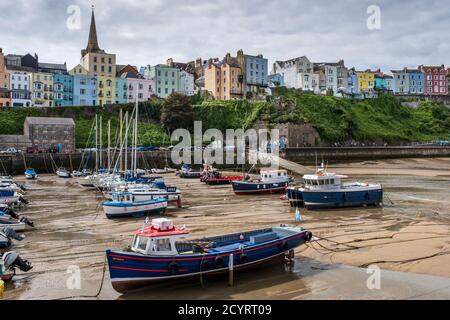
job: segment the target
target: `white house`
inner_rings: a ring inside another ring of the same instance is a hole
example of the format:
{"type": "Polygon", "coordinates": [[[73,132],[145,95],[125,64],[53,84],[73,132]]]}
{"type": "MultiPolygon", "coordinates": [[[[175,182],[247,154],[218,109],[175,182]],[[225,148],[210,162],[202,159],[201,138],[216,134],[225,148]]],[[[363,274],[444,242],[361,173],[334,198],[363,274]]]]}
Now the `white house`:
{"type": "Polygon", "coordinates": [[[318,92],[318,83],[319,85],[318,76],[314,72],[314,66],[308,58],[304,56],[286,61],[276,61],[273,67],[272,74],[281,74],[284,79],[284,83],[287,88],[291,88],[300,89],[307,91],[311,91],[318,92]]]}
{"type": "Polygon", "coordinates": [[[121,75],[121,79],[122,78],[126,79],[126,84],[127,88],[126,92],[127,96],[127,101],[130,103],[134,103],[137,97],[139,102],[147,101],[151,99],[151,98],[155,93],[155,81],[151,79],[146,79],[138,73],[126,72],[121,75]]]}
{"type": "Polygon", "coordinates": [[[192,96],[196,93],[195,89],[194,80],[194,75],[187,72],[181,69],[180,74],[179,83],[179,87],[180,93],[182,93],[188,96],[192,96]]]}
{"type": "Polygon", "coordinates": [[[27,70],[19,66],[9,66],[8,69],[10,79],[11,97],[12,101],[11,105],[14,107],[32,107],[32,99],[31,95],[32,89],[31,85],[32,81],[32,72],[27,70]]]}

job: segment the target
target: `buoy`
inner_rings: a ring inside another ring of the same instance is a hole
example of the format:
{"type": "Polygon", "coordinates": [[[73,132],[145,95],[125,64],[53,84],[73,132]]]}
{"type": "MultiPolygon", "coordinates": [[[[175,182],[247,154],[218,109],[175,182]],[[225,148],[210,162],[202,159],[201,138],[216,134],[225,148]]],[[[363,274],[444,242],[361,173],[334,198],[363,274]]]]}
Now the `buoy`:
{"type": "Polygon", "coordinates": [[[296,222],[299,223],[300,223],[302,219],[300,211],[298,207],[296,209],[296,222]]]}
{"type": "Polygon", "coordinates": [[[4,281],[0,279],[0,299],[3,299],[4,291],[4,281]]]}

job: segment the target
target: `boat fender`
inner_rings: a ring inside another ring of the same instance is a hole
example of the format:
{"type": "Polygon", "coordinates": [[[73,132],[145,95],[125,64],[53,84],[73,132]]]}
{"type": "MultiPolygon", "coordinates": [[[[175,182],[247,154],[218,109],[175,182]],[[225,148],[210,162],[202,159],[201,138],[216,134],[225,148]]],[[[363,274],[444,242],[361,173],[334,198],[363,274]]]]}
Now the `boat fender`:
{"type": "Polygon", "coordinates": [[[215,266],[218,267],[222,267],[224,263],[224,259],[223,258],[219,256],[219,258],[218,256],[215,260],[215,266]]]}
{"type": "Polygon", "coordinates": [[[201,264],[201,271],[208,270],[209,270],[211,266],[209,261],[203,261],[201,264]]]}
{"type": "Polygon", "coordinates": [[[241,264],[245,264],[249,262],[249,258],[247,254],[242,254],[240,257],[240,262],[241,264]]]}
{"type": "Polygon", "coordinates": [[[284,251],[286,251],[289,247],[288,243],[285,241],[283,241],[283,242],[279,244],[279,248],[284,251]]]}
{"type": "Polygon", "coordinates": [[[304,239],[306,242],[310,242],[311,241],[313,236],[312,232],[306,231],[308,232],[305,232],[304,237],[304,239]]]}
{"type": "Polygon", "coordinates": [[[178,264],[175,262],[173,262],[169,264],[168,269],[169,273],[171,273],[173,275],[179,272],[180,268],[178,264]]]}

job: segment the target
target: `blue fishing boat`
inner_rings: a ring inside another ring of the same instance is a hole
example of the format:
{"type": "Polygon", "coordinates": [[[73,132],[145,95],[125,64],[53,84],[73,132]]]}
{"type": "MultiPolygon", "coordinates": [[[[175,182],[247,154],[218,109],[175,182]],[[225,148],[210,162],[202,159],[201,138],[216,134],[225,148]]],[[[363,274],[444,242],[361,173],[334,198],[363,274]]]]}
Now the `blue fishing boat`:
{"type": "Polygon", "coordinates": [[[136,231],[130,250],[126,251],[106,250],[112,285],[115,290],[121,293],[163,282],[180,281],[196,279],[201,275],[214,275],[228,272],[231,264],[235,272],[259,266],[270,262],[283,261],[286,257],[293,258],[295,248],[312,239],[312,233],[301,229],[287,226],[281,226],[265,229],[189,241],[183,240],[188,234],[187,230],[174,227],[173,222],[167,219],[154,219],[149,227],[147,220],[143,228],[136,231]]]}
{"type": "Polygon", "coordinates": [[[145,216],[151,214],[159,214],[164,213],[168,206],[167,198],[157,197],[152,198],[142,201],[137,201],[133,193],[129,192],[114,192],[112,195],[112,201],[109,201],[102,203],[103,209],[108,219],[120,218],[129,217],[134,217],[136,218],[145,216]]]}
{"type": "Polygon", "coordinates": [[[303,177],[304,185],[300,187],[292,187],[288,188],[287,193],[291,205],[296,206],[303,203],[305,207],[313,209],[320,208],[354,207],[368,205],[380,205],[383,201],[383,187],[379,184],[372,184],[359,182],[345,183],[341,180],[348,178],[347,176],[339,175],[332,173],[328,173],[323,163],[314,175],[306,175],[303,177]]]}
{"type": "Polygon", "coordinates": [[[268,194],[279,193],[284,192],[290,183],[290,178],[288,175],[286,170],[275,170],[271,171],[261,171],[260,178],[259,180],[244,179],[244,181],[232,181],[232,185],[234,193],[238,195],[245,194],[268,194]]]}
{"type": "Polygon", "coordinates": [[[24,175],[25,174],[26,179],[31,180],[37,179],[38,176],[35,170],[36,169],[30,168],[29,168],[25,171],[24,175]]]}

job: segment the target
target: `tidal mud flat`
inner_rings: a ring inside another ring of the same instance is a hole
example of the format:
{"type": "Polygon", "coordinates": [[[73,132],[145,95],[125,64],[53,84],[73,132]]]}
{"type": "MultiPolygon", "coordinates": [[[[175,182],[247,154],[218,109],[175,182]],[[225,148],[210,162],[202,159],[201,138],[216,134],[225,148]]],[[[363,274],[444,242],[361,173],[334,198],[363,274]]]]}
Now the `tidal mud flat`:
{"type": "MultiPolygon", "coordinates": [[[[386,191],[385,206],[379,207],[309,211],[301,208],[302,221],[299,225],[312,231],[320,240],[299,248],[296,253],[295,265],[290,268],[267,268],[236,275],[235,287],[228,287],[226,276],[197,283],[163,286],[122,296],[112,289],[106,269],[102,291],[97,295],[102,282],[106,248],[126,248],[131,242],[132,232],[142,226],[143,219],[107,220],[100,206],[102,194],[80,188],[73,180],[62,180],[53,175],[41,175],[38,181],[25,182],[30,189],[26,194],[31,204],[20,213],[34,220],[37,229],[27,233],[24,242],[15,242],[13,249],[32,262],[35,268],[29,273],[17,276],[15,281],[6,287],[5,299],[188,299],[396,299],[435,298],[450,299],[450,182],[450,159],[408,159],[333,165],[329,171],[350,175],[351,179],[382,183],[386,191]],[[381,290],[368,290],[367,285],[367,267],[373,265],[381,268],[381,290]],[[81,281],[79,290],[73,276],[79,271],[81,281]]],[[[295,209],[277,195],[251,196],[235,196],[229,186],[210,187],[195,180],[184,180],[168,174],[165,181],[170,185],[177,185],[183,192],[183,209],[171,208],[165,214],[178,225],[186,225],[193,237],[206,236],[269,227],[279,224],[295,224],[295,209]]]]}

